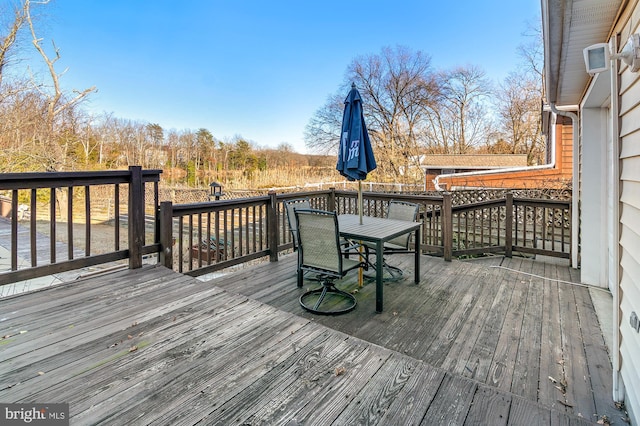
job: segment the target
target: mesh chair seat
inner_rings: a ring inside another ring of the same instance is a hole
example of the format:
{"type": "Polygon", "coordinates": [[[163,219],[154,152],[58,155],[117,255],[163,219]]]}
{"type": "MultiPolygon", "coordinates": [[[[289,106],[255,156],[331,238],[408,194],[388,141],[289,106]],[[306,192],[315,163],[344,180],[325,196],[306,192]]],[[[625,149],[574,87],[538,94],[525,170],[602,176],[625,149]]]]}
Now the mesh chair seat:
{"type": "Polygon", "coordinates": [[[294,250],[297,250],[299,244],[298,242],[298,238],[297,221],[294,214],[295,209],[311,209],[310,200],[305,198],[301,198],[299,199],[295,199],[283,201],[285,206],[287,215],[287,219],[290,231],[292,233],[292,237],[294,248],[294,250]]]}
{"type": "Polygon", "coordinates": [[[335,287],[334,280],[343,277],[348,272],[365,265],[360,261],[344,257],[340,242],[339,231],[336,213],[319,210],[307,209],[296,209],[294,213],[297,219],[300,257],[300,262],[298,275],[300,280],[303,271],[318,272],[322,287],[305,292],[299,299],[301,306],[308,311],[319,314],[339,314],[348,312],[354,309],[357,303],[354,296],[335,287]]]}
{"type": "Polygon", "coordinates": [[[300,273],[300,266],[301,260],[299,248],[299,242],[297,224],[297,220],[294,213],[296,209],[310,209],[311,207],[309,199],[305,198],[298,198],[300,199],[285,200],[284,204],[286,211],[289,228],[292,236],[293,248],[298,254],[298,261],[297,274],[299,278],[297,283],[298,287],[302,287],[302,277],[300,273]]]}
{"type": "MultiPolygon", "coordinates": [[[[297,199],[285,200],[284,204],[286,212],[288,225],[292,236],[293,248],[298,254],[298,261],[297,274],[298,278],[297,283],[298,287],[302,287],[303,283],[303,273],[300,273],[301,255],[299,249],[298,225],[296,216],[295,215],[295,211],[299,209],[303,210],[307,210],[311,209],[310,199],[306,198],[299,198],[297,199]]],[[[340,245],[345,247],[343,254],[348,257],[349,254],[347,249],[353,244],[344,238],[340,238],[340,245]]],[[[314,280],[319,280],[321,277],[315,277],[314,280]]],[[[308,269],[305,272],[310,272],[308,269]]]]}

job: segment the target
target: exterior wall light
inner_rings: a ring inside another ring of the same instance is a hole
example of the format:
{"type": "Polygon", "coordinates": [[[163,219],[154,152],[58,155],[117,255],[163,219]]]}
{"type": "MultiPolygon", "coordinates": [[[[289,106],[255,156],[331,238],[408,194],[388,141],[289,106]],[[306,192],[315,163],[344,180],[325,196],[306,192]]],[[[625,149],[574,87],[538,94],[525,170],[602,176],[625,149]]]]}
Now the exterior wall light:
{"type": "Polygon", "coordinates": [[[586,47],[583,51],[584,59],[587,72],[592,75],[608,70],[610,67],[610,61],[620,59],[629,66],[631,72],[636,72],[640,70],[640,34],[632,34],[619,54],[610,53],[609,43],[599,43],[586,47]]]}

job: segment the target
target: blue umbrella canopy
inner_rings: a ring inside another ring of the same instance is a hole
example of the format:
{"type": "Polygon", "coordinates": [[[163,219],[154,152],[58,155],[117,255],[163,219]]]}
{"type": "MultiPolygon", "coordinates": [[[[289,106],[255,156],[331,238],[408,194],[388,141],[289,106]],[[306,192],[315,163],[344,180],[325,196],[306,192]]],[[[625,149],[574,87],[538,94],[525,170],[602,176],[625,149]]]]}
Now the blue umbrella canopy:
{"type": "Polygon", "coordinates": [[[336,168],[346,178],[351,181],[366,179],[368,173],[377,167],[364,119],[361,96],[356,88],[355,84],[352,84],[350,92],[344,102],[345,106],[342,123],[342,133],[339,147],[338,160],[336,168]]]}

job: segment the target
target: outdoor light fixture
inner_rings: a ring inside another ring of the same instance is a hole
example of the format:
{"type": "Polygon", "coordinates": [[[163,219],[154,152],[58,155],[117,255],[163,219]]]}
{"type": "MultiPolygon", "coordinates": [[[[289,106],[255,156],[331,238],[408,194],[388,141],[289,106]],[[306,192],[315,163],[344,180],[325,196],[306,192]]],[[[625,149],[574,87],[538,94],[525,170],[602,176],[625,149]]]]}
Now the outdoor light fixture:
{"type": "Polygon", "coordinates": [[[211,184],[210,182],[210,193],[209,197],[210,201],[217,200],[219,200],[221,196],[225,195],[222,191],[222,186],[220,183],[216,182],[212,182],[211,184]]]}
{"type": "Polygon", "coordinates": [[[584,60],[587,72],[592,75],[605,71],[609,69],[611,60],[620,59],[629,66],[631,72],[637,72],[640,68],[640,34],[632,34],[619,54],[610,53],[609,47],[609,43],[600,43],[589,46],[583,49],[584,60]]]}

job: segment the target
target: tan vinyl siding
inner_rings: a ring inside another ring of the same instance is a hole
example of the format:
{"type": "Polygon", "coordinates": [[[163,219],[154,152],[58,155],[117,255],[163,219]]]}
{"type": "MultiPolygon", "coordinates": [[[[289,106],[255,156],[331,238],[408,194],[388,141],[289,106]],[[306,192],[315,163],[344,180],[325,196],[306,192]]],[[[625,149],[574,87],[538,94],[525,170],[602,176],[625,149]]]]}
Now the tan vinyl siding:
{"type": "Polygon", "coordinates": [[[622,147],[620,154],[620,158],[623,159],[635,157],[640,156],[640,132],[636,132],[626,136],[625,139],[625,143],[622,147]]]}
{"type": "Polygon", "coordinates": [[[640,298],[637,287],[635,287],[629,270],[638,269],[638,265],[631,257],[628,252],[623,252],[621,263],[626,271],[622,274],[621,285],[621,290],[625,295],[620,306],[621,318],[622,323],[620,328],[621,344],[620,355],[621,353],[622,373],[623,379],[627,389],[628,398],[627,405],[633,407],[640,407],[640,394],[637,389],[638,377],[640,369],[640,361],[637,355],[637,348],[640,347],[640,336],[633,328],[629,326],[629,319],[631,314],[635,309],[631,302],[640,298]]]}
{"type": "MultiPolygon", "coordinates": [[[[640,209],[640,182],[622,179],[621,190],[621,197],[620,201],[625,205],[637,208],[635,209],[640,209]]],[[[632,173],[632,169],[627,168],[628,172],[621,172],[621,174],[626,174],[628,175],[632,173]]],[[[620,213],[624,215],[624,211],[620,213]]]]}
{"type": "Polygon", "coordinates": [[[626,202],[634,205],[637,201],[636,196],[640,195],[640,182],[639,178],[640,170],[640,157],[631,157],[626,159],[622,159],[620,172],[623,184],[630,193],[626,197],[626,202]]]}
{"type": "MultiPolygon", "coordinates": [[[[620,78],[620,135],[621,139],[620,152],[620,253],[620,339],[621,373],[626,392],[626,405],[632,408],[635,417],[640,416],[640,357],[640,334],[630,326],[630,318],[633,311],[640,316],[640,84],[639,73],[631,73],[627,67],[622,64],[620,78]]],[[[637,21],[632,19],[633,27],[628,24],[622,32],[622,40],[626,40],[631,32],[637,32],[637,21]]],[[[634,15],[638,13],[637,6],[634,15]]]]}

